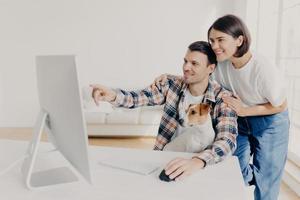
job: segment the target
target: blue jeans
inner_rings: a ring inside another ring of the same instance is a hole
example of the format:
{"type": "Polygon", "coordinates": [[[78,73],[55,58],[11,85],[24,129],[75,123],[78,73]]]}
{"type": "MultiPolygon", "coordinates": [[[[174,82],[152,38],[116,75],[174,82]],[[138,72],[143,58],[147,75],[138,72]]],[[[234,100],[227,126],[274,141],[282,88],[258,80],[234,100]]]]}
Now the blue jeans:
{"type": "Polygon", "coordinates": [[[234,155],[238,156],[241,169],[246,185],[255,185],[254,196],[256,200],[276,200],[279,193],[280,183],[286,160],[287,157],[289,132],[289,121],[288,110],[277,114],[264,116],[242,117],[238,117],[238,127],[237,148],[234,155]],[[250,162],[251,156],[253,156],[253,161],[251,165],[250,162]]]}

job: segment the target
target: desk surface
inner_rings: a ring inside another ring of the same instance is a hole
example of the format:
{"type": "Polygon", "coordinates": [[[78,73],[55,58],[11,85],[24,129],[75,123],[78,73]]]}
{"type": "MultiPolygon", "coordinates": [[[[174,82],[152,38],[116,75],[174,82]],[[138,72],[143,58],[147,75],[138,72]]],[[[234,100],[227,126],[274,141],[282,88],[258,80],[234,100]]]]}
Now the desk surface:
{"type": "MultiPolygon", "coordinates": [[[[179,156],[190,158],[193,154],[186,153],[164,152],[145,150],[91,146],[89,148],[91,168],[93,179],[93,185],[89,184],[80,177],[78,182],[50,187],[31,191],[25,188],[20,170],[21,163],[4,175],[0,177],[0,199],[8,199],[13,200],[18,199],[43,200],[54,199],[58,200],[62,199],[67,200],[97,199],[114,200],[118,199],[122,200],[127,199],[134,200],[147,199],[152,200],[161,199],[165,200],[188,199],[218,200],[223,199],[237,200],[246,199],[246,190],[239,167],[237,157],[231,157],[220,163],[206,168],[194,174],[183,181],[166,183],[159,180],[158,176],[161,170],[169,160],[179,156]],[[107,159],[120,158],[135,161],[148,162],[155,163],[162,168],[151,174],[146,176],[115,169],[97,164],[103,159],[107,159]]],[[[0,171],[14,161],[22,156],[26,150],[28,143],[23,141],[0,140],[0,171]]],[[[39,155],[36,166],[37,170],[69,165],[59,152],[39,155]]],[[[53,147],[48,143],[41,143],[39,152],[50,150],[53,147]]]]}

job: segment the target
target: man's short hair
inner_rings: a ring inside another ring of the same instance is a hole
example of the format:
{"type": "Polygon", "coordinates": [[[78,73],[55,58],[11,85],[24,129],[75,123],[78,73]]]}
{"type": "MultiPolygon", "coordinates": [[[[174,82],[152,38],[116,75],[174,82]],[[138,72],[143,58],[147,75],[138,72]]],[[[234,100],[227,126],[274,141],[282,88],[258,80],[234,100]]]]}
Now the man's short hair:
{"type": "Polygon", "coordinates": [[[240,36],[243,36],[243,42],[241,46],[239,47],[234,55],[236,57],[241,57],[246,53],[248,52],[251,43],[251,39],[250,34],[248,29],[241,19],[238,17],[234,15],[225,15],[225,16],[218,18],[212,25],[209,29],[208,32],[208,38],[209,40],[209,35],[211,30],[214,29],[222,32],[232,36],[232,37],[236,39],[240,36]]]}
{"type": "Polygon", "coordinates": [[[197,51],[202,53],[206,55],[207,55],[208,60],[209,64],[217,64],[216,56],[209,43],[204,41],[197,41],[189,45],[188,49],[191,51],[197,51]]]}

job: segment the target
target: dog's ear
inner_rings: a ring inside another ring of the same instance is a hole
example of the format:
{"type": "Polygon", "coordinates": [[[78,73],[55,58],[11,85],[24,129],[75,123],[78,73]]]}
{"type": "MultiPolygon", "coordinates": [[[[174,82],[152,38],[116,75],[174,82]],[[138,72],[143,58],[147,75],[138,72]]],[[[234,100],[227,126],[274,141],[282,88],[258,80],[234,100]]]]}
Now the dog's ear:
{"type": "Polygon", "coordinates": [[[208,104],[201,104],[200,107],[200,112],[201,116],[203,114],[208,114],[210,110],[210,105],[208,104]]]}

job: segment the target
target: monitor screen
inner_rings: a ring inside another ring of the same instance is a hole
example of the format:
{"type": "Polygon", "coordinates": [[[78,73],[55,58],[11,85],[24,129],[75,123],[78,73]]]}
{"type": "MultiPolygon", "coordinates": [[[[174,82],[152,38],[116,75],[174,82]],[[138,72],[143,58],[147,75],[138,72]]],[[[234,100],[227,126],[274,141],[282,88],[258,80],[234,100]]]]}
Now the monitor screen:
{"type": "MultiPolygon", "coordinates": [[[[35,126],[35,132],[28,153],[30,157],[23,162],[23,171],[29,180],[31,172],[30,168],[34,165],[35,157],[33,149],[37,148],[41,132],[45,126],[50,139],[50,140],[54,145],[82,176],[89,182],[91,182],[91,177],[88,152],[88,140],[82,105],[81,91],[79,87],[78,78],[75,62],[75,56],[71,55],[62,55],[58,56],[36,56],[36,63],[38,93],[41,111],[35,126]]],[[[40,179],[43,179],[42,175],[40,179]]],[[[34,178],[39,179],[39,177],[34,178]]]]}

